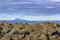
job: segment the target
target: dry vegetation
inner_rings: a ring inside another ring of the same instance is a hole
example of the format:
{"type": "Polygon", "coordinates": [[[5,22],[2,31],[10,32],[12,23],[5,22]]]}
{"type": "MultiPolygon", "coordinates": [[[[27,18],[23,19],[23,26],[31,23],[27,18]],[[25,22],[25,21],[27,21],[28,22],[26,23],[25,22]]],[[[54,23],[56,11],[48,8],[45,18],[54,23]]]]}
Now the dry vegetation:
{"type": "Polygon", "coordinates": [[[60,25],[56,23],[52,22],[48,22],[37,24],[12,24],[7,22],[3,22],[1,23],[0,24],[0,40],[60,40],[60,25]]]}

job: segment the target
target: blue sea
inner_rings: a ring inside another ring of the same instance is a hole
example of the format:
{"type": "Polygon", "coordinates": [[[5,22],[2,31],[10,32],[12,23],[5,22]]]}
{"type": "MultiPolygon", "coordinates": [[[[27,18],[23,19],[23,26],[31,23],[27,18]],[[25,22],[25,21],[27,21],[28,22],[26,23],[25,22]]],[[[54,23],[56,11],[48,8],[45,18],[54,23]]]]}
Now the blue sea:
{"type": "MultiPolygon", "coordinates": [[[[28,24],[34,24],[32,23],[37,24],[45,22],[54,22],[60,24],[60,21],[7,21],[5,22],[13,23],[17,23],[28,24]]],[[[2,21],[0,21],[0,22],[4,22],[2,21]]]]}

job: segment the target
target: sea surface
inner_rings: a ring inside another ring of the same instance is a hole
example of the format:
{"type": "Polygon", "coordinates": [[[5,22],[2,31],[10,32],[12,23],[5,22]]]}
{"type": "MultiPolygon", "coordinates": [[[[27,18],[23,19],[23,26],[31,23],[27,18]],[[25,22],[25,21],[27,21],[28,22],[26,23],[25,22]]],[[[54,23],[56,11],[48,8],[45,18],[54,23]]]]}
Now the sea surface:
{"type": "MultiPolygon", "coordinates": [[[[37,24],[45,22],[54,22],[60,24],[60,21],[8,21],[8,20],[5,22],[13,23],[17,23],[28,24],[34,24],[32,23],[37,24]]],[[[0,21],[0,22],[4,22],[2,21],[0,21]]]]}

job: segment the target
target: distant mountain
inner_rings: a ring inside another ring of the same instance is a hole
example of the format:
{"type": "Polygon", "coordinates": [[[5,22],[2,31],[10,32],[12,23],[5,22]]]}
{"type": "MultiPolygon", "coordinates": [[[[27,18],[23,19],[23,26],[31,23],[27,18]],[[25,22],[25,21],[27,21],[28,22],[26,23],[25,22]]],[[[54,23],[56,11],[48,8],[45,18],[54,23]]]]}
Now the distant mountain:
{"type": "Polygon", "coordinates": [[[27,23],[29,24],[36,23],[47,22],[53,22],[60,23],[60,21],[54,20],[55,21],[50,20],[40,21],[30,21],[17,18],[13,20],[0,20],[0,22],[6,21],[12,23],[25,23],[23,24],[27,23]]]}
{"type": "Polygon", "coordinates": [[[17,18],[12,21],[27,21],[22,19],[17,18]]]}
{"type": "Polygon", "coordinates": [[[22,19],[17,18],[13,20],[7,20],[8,22],[15,23],[24,23],[28,21],[26,20],[24,20],[22,19]]]}
{"type": "Polygon", "coordinates": [[[26,20],[24,20],[22,19],[17,18],[13,20],[0,20],[0,22],[6,21],[12,23],[24,23],[28,21],[26,20]]]}

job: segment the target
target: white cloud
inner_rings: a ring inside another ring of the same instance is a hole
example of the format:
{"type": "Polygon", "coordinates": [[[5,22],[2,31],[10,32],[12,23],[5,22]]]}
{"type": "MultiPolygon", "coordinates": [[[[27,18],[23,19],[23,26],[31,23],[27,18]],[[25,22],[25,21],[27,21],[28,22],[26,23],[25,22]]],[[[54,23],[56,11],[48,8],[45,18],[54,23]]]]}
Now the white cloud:
{"type": "Polygon", "coordinates": [[[9,14],[3,13],[1,14],[0,15],[0,20],[12,20],[18,17],[19,16],[17,16],[13,14],[9,14]]]}
{"type": "Polygon", "coordinates": [[[54,2],[59,2],[60,0],[48,0],[54,2]]]}
{"type": "Polygon", "coordinates": [[[12,5],[23,4],[31,4],[31,2],[0,2],[0,6],[1,4],[4,5],[12,5]]]}
{"type": "Polygon", "coordinates": [[[48,16],[24,16],[23,18],[19,17],[20,18],[26,20],[28,20],[33,21],[31,20],[35,21],[39,21],[50,20],[60,20],[60,14],[56,15],[54,15],[48,16]]]}
{"type": "Polygon", "coordinates": [[[26,20],[35,21],[39,21],[52,20],[60,20],[60,14],[51,15],[45,16],[29,16],[25,15],[25,17],[22,13],[21,15],[17,14],[0,14],[0,20],[13,20],[17,18],[23,19],[26,20]]]}
{"type": "Polygon", "coordinates": [[[7,2],[10,4],[31,4],[31,2],[7,2]]]}
{"type": "Polygon", "coordinates": [[[54,8],[56,7],[49,6],[44,8],[50,8],[48,9],[54,8]]]}

